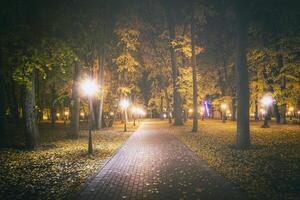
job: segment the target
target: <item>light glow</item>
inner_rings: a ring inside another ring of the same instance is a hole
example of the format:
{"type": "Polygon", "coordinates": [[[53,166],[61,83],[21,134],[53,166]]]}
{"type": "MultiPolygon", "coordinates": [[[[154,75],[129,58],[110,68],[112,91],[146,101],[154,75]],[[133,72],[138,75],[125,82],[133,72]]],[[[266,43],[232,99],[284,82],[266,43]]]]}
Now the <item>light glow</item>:
{"type": "Polygon", "coordinates": [[[227,106],[227,104],[226,103],[222,103],[221,105],[221,109],[224,110],[226,110],[227,106]]]}
{"type": "Polygon", "coordinates": [[[89,96],[93,96],[96,92],[98,89],[98,87],[95,81],[90,79],[88,79],[84,80],[81,84],[81,88],[85,95],[89,96]]]}
{"type": "Polygon", "coordinates": [[[261,100],[262,105],[266,106],[270,106],[273,102],[274,100],[272,96],[266,95],[264,96],[263,97],[261,100]]]}
{"type": "Polygon", "coordinates": [[[266,112],[264,109],[260,109],[260,112],[263,116],[266,112]]]}
{"type": "Polygon", "coordinates": [[[120,105],[122,109],[127,109],[128,108],[130,104],[128,99],[123,99],[120,101],[120,105]]]}
{"type": "Polygon", "coordinates": [[[201,106],[200,111],[203,113],[205,111],[205,107],[203,106],[201,106]]]}

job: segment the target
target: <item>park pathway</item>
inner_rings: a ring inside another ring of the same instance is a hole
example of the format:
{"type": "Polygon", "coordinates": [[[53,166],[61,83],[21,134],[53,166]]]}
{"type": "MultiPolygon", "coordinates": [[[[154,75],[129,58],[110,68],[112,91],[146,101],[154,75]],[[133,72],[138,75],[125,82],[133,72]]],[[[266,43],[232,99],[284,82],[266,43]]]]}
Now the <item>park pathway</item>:
{"type": "Polygon", "coordinates": [[[206,200],[211,199],[222,200],[247,199],[241,191],[227,181],[213,170],[209,168],[205,162],[172,135],[171,135],[167,125],[158,121],[144,122],[132,136],[127,141],[123,146],[95,175],[77,195],[74,199],[101,199],[105,200],[124,199],[163,199],[167,200],[180,199],[202,199],[206,200]]]}

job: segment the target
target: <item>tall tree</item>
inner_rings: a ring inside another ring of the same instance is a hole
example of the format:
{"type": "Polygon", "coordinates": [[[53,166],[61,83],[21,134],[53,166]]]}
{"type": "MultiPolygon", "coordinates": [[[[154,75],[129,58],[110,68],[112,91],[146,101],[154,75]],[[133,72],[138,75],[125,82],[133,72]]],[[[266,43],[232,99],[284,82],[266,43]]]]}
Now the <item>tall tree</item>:
{"type": "Polygon", "coordinates": [[[178,80],[179,76],[179,72],[176,59],[176,54],[175,47],[174,43],[176,39],[176,34],[175,11],[175,7],[174,2],[170,1],[171,0],[166,0],[164,3],[168,27],[170,39],[170,48],[169,46],[171,63],[172,72],[173,92],[173,104],[174,120],[174,124],[177,125],[181,125],[183,124],[182,113],[182,101],[179,90],[180,86],[178,80]]]}
{"type": "Polygon", "coordinates": [[[248,73],[246,55],[247,51],[248,19],[248,7],[246,3],[248,1],[241,1],[237,0],[235,8],[236,9],[237,29],[236,67],[236,79],[237,101],[237,146],[240,148],[245,148],[249,147],[250,143],[250,139],[249,116],[249,92],[248,73]]]}
{"type": "Polygon", "coordinates": [[[192,49],[191,47],[192,55],[192,63],[193,89],[193,125],[192,132],[197,132],[198,128],[198,106],[197,101],[198,97],[197,82],[197,77],[196,64],[195,45],[195,28],[194,9],[194,3],[192,4],[191,13],[191,43],[192,49]]]}
{"type": "Polygon", "coordinates": [[[72,93],[72,98],[70,108],[71,106],[71,113],[70,111],[71,121],[71,131],[70,135],[74,138],[78,138],[79,136],[79,124],[80,106],[79,87],[80,69],[80,63],[78,62],[76,62],[74,68],[73,78],[72,93]]]}
{"type": "Polygon", "coordinates": [[[27,147],[31,149],[35,149],[38,147],[39,143],[39,131],[37,121],[37,114],[36,99],[35,94],[36,70],[32,70],[29,80],[30,80],[30,85],[26,86],[25,101],[25,141],[26,147],[27,147]]]}

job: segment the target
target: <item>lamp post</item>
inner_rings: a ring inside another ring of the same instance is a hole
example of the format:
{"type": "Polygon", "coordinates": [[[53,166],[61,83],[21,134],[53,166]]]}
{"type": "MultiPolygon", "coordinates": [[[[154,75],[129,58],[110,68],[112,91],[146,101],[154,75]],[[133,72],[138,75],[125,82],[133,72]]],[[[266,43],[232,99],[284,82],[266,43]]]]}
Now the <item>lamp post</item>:
{"type": "Polygon", "coordinates": [[[226,114],[227,104],[226,103],[222,103],[221,105],[222,115],[222,122],[225,123],[226,121],[226,114]]]}
{"type": "Polygon", "coordinates": [[[133,122],[134,127],[136,124],[136,116],[138,108],[134,107],[132,109],[134,124],[133,122]]]}
{"type": "Polygon", "coordinates": [[[92,80],[88,79],[84,81],[83,81],[81,85],[81,88],[84,93],[84,94],[88,96],[89,106],[88,123],[89,127],[88,138],[88,154],[91,155],[92,155],[93,151],[92,140],[92,118],[91,114],[92,102],[92,98],[95,94],[98,88],[97,84],[92,80]]]}
{"type": "Polygon", "coordinates": [[[274,100],[272,96],[266,95],[262,97],[261,102],[262,104],[265,108],[264,122],[262,126],[260,127],[264,128],[268,128],[269,127],[268,122],[268,114],[269,106],[272,105],[272,104],[274,100]]]}
{"type": "Polygon", "coordinates": [[[124,132],[128,131],[127,130],[127,108],[129,107],[129,103],[130,104],[128,99],[123,99],[120,101],[120,105],[121,107],[124,111],[125,118],[124,127],[124,132]]]}

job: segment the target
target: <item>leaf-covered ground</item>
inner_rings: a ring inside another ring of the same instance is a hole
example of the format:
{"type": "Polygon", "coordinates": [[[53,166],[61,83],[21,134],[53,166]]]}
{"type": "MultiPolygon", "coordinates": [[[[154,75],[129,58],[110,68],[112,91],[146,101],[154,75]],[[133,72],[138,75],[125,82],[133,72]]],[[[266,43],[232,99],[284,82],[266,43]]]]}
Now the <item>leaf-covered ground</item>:
{"type": "Polygon", "coordinates": [[[234,145],[236,137],[236,124],[232,122],[223,123],[216,120],[200,121],[198,133],[191,133],[191,122],[188,122],[187,125],[181,127],[175,126],[171,127],[172,132],[183,142],[187,145],[201,157],[208,162],[208,164],[225,177],[242,188],[254,199],[300,199],[300,125],[273,125],[267,129],[260,128],[261,123],[255,122],[251,123],[251,131],[252,147],[248,150],[237,150],[234,145]]]}
{"type": "MultiPolygon", "coordinates": [[[[92,157],[87,156],[87,131],[82,131],[80,139],[76,140],[66,139],[58,139],[57,135],[60,135],[54,130],[44,130],[42,141],[45,141],[39,150],[35,151],[16,150],[11,148],[0,149],[0,199],[67,199],[78,190],[87,180],[104,162],[108,158],[116,151],[129,136],[131,132],[123,133],[121,124],[117,124],[114,128],[107,129],[100,131],[94,131],[93,135],[94,153],[92,157]],[[55,136],[55,140],[51,135],[55,136]]],[[[129,130],[134,131],[133,125],[129,125],[129,130]]]]}

